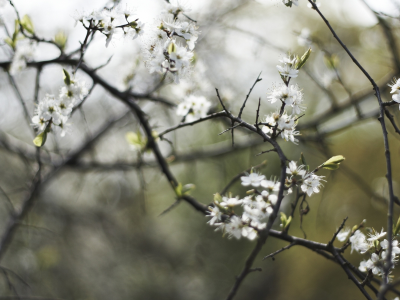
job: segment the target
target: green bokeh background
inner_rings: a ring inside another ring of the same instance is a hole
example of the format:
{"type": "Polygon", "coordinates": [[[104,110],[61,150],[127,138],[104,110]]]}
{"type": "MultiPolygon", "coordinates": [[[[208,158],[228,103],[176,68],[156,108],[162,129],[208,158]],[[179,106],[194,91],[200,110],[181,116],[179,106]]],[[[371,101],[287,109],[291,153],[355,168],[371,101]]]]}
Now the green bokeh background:
{"type": "MultiPolygon", "coordinates": [[[[174,193],[154,162],[152,154],[145,153],[143,159],[150,163],[141,169],[83,169],[76,166],[66,168],[42,189],[34,207],[21,225],[0,265],[18,274],[20,278],[7,271],[0,278],[0,300],[15,295],[9,282],[20,295],[80,300],[100,299],[225,299],[255,242],[224,238],[206,223],[205,217],[183,202],[164,215],[159,215],[176,201],[174,193]]],[[[323,61],[324,53],[335,53],[339,58],[338,73],[353,95],[369,92],[372,88],[335,41],[315,12],[300,1],[300,7],[288,9],[280,1],[224,1],[220,3],[206,2],[193,13],[203,33],[196,47],[199,67],[194,86],[168,84],[159,91],[159,95],[178,103],[190,88],[213,102],[214,110],[219,110],[214,88],[219,88],[223,98],[233,111],[237,113],[250,87],[261,70],[263,79],[252,92],[242,118],[254,123],[257,103],[261,96],[261,114],[265,115],[277,108],[267,102],[267,93],[280,79],[275,66],[284,53],[276,48],[300,54],[307,49],[297,44],[297,36],[302,28],[308,27],[321,47],[314,44],[312,57],[295,81],[303,89],[308,109],[299,122],[299,127],[318,118],[330,105],[328,97],[307,75],[306,71],[320,81],[328,70],[323,61]]],[[[379,231],[386,226],[387,202],[377,197],[388,198],[382,132],[376,118],[358,121],[341,131],[326,135],[323,143],[315,142],[316,132],[328,132],[356,118],[355,109],[339,112],[333,119],[322,119],[317,127],[303,130],[299,146],[279,140],[288,158],[298,160],[302,151],[312,168],[319,166],[330,155],[344,155],[346,159],[338,171],[320,171],[327,181],[320,193],[309,198],[310,213],[303,217],[303,228],[309,240],[327,243],[345,218],[351,227],[366,219],[366,225],[379,231]]],[[[255,155],[271,148],[247,131],[235,130],[236,148],[230,150],[231,134],[217,135],[229,126],[221,121],[211,121],[178,130],[167,136],[174,144],[174,152],[168,142],[160,142],[163,153],[171,158],[171,169],[179,182],[196,184],[191,196],[203,203],[210,203],[215,193],[221,190],[235,175],[266,160],[268,165],[259,170],[269,178],[280,174],[277,153],[255,155]],[[215,155],[218,149],[226,149],[226,154],[215,155]]],[[[263,262],[261,258],[288,244],[270,237],[253,265],[262,268],[262,272],[250,273],[242,285],[235,299],[311,300],[316,299],[363,299],[362,295],[338,265],[299,245],[263,262]]],[[[344,42],[377,81],[384,85],[397,72],[383,32],[372,13],[357,1],[322,2],[321,9],[344,42]]],[[[51,137],[45,146],[48,153],[64,156],[81,142],[112,113],[127,109],[100,88],[96,87],[93,94],[83,106],[85,118],[79,113],[72,118],[72,133],[64,139],[51,137]]],[[[139,130],[138,122],[131,116],[112,128],[79,162],[112,163],[116,162],[135,163],[138,155],[129,149],[124,137],[126,132],[139,130]]],[[[26,193],[36,165],[0,147],[0,185],[17,209],[26,193]]],[[[3,108],[0,114],[9,121],[0,123],[2,135],[27,151],[34,151],[29,131],[5,73],[1,71],[0,78],[3,108]]],[[[136,70],[140,79],[150,85],[158,78],[148,74],[141,62],[138,67],[131,61],[141,60],[137,44],[124,43],[113,46],[119,55],[99,74],[116,86],[123,88],[123,75],[136,70]]],[[[141,101],[141,105],[149,115],[152,124],[158,132],[180,122],[173,110],[163,109],[157,104],[141,101]]],[[[391,149],[395,194],[399,196],[400,167],[400,150],[399,137],[387,121],[391,149]]],[[[56,91],[62,80],[60,65],[44,68],[41,93],[56,91]]],[[[16,79],[29,107],[32,112],[35,70],[26,70],[16,79]]],[[[336,80],[328,88],[338,99],[339,104],[348,101],[346,91],[336,80]]],[[[3,193],[0,205],[0,228],[4,228],[9,216],[8,204],[3,193]]],[[[360,104],[361,111],[366,114],[379,108],[372,94],[360,104]]],[[[97,65],[108,58],[99,54],[100,50],[87,50],[88,64],[97,65]]],[[[291,235],[303,237],[297,211],[290,230],[291,235]]],[[[398,18],[384,17],[396,39],[399,33],[398,18]]],[[[344,256],[356,266],[366,257],[348,250],[344,256]]],[[[246,191],[238,182],[230,191],[235,195],[244,196],[246,191]]],[[[293,197],[287,196],[281,210],[289,213],[293,197]]],[[[50,26],[40,34],[51,36],[59,25],[50,26]]],[[[400,122],[398,106],[393,106],[389,109],[400,122]]],[[[384,101],[392,100],[387,89],[383,94],[384,101]]],[[[39,16],[32,13],[33,22],[40,23],[39,16]]],[[[102,39],[93,48],[105,47],[102,39]]],[[[14,1],[23,9],[24,1],[14,1]]],[[[395,207],[395,220],[400,211],[395,207]]],[[[273,227],[279,229],[279,220],[273,227]]]]}

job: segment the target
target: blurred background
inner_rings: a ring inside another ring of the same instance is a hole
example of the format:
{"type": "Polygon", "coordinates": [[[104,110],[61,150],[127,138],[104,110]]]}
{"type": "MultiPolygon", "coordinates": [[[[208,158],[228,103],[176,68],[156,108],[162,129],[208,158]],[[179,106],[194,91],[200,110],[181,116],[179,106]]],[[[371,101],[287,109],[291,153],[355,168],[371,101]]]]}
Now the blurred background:
{"type": "MultiPolygon", "coordinates": [[[[134,116],[128,115],[111,126],[97,142],[76,161],[65,167],[41,189],[35,205],[20,225],[5,255],[0,262],[0,299],[15,299],[19,296],[82,300],[97,299],[225,299],[255,242],[224,238],[206,223],[208,219],[183,202],[161,216],[175,201],[175,195],[151,153],[139,154],[131,149],[125,138],[126,132],[142,130],[134,116]]],[[[255,121],[258,98],[261,97],[261,114],[265,115],[278,109],[267,101],[268,93],[281,81],[275,65],[288,51],[301,55],[310,47],[314,50],[310,59],[294,81],[303,89],[307,110],[297,126],[301,133],[299,145],[278,140],[289,160],[298,160],[302,151],[312,169],[334,155],[344,155],[346,159],[337,171],[321,171],[327,180],[321,192],[308,199],[310,212],[303,217],[302,227],[310,240],[327,243],[345,217],[350,228],[366,219],[366,225],[379,231],[386,228],[387,188],[382,132],[377,118],[378,106],[370,84],[343,51],[318,15],[301,0],[298,7],[287,8],[278,0],[258,0],[190,1],[186,2],[192,9],[188,15],[197,21],[201,34],[196,46],[196,61],[192,76],[177,85],[168,80],[155,94],[177,104],[190,94],[204,96],[212,103],[214,112],[220,109],[215,92],[216,87],[232,111],[237,114],[250,88],[260,72],[263,80],[256,85],[244,110],[243,119],[251,123],[255,121]]],[[[266,160],[268,165],[258,170],[268,178],[280,175],[279,160],[275,152],[255,156],[271,148],[259,138],[243,130],[235,130],[235,148],[231,146],[231,133],[217,135],[229,126],[224,122],[213,120],[170,133],[166,136],[171,143],[160,141],[160,147],[178,181],[184,184],[196,184],[191,196],[206,205],[237,174],[266,160]]],[[[362,295],[339,266],[307,249],[297,246],[265,261],[260,259],[288,244],[270,237],[253,266],[262,268],[262,272],[251,273],[244,282],[235,299],[308,299],[363,299],[362,295]]],[[[387,36],[393,36],[395,46],[399,39],[399,1],[322,1],[320,8],[344,42],[381,87],[384,102],[392,100],[387,85],[400,71],[397,48],[388,42],[387,36]]],[[[0,236],[10,217],[10,201],[18,210],[28,190],[37,166],[32,131],[24,120],[23,111],[7,73],[1,70],[0,79],[0,236]]],[[[144,64],[140,40],[114,39],[106,49],[104,36],[97,35],[85,54],[85,64],[94,68],[111,61],[97,73],[117,89],[145,93],[160,81],[160,75],[149,74],[144,64]]],[[[64,138],[50,133],[42,154],[46,167],[65,158],[98,130],[105,121],[124,112],[128,108],[97,85],[81,108],[72,117],[69,132],[64,138]]],[[[38,36],[51,39],[62,30],[68,37],[66,52],[77,50],[87,31],[72,18],[76,12],[100,10],[107,2],[67,0],[14,0],[21,15],[29,14],[38,36]]],[[[150,119],[150,123],[158,133],[180,122],[174,109],[143,99],[138,102],[150,119]]],[[[13,77],[31,115],[34,109],[36,69],[28,68],[13,77]]],[[[139,20],[146,23],[145,30],[151,31],[151,20],[158,17],[164,6],[163,0],[120,1],[136,9],[139,20]]],[[[47,93],[56,94],[63,81],[61,65],[45,65],[40,75],[39,100],[47,93]]],[[[399,136],[387,120],[396,195],[399,195],[400,169],[400,149],[399,136]]],[[[34,60],[49,60],[57,57],[60,52],[53,45],[39,44],[36,49],[34,60]]],[[[6,0],[0,10],[2,23],[12,31],[16,14],[6,0]]],[[[297,210],[289,234],[304,237],[297,210]]],[[[348,250],[345,257],[356,266],[366,257],[348,250]]],[[[1,42],[1,62],[12,60],[10,48],[1,42]]],[[[237,183],[229,190],[235,195],[245,196],[246,189],[237,183]]],[[[284,198],[282,210],[289,214],[293,196],[284,198]]],[[[399,125],[399,107],[395,105],[387,108],[399,125]]],[[[89,89],[93,83],[87,75],[78,70],[76,77],[84,80],[89,89]]],[[[3,38],[7,35],[3,27],[0,31],[3,38]]],[[[396,206],[395,221],[400,213],[396,206]]],[[[273,227],[279,229],[279,220],[273,227]]]]}

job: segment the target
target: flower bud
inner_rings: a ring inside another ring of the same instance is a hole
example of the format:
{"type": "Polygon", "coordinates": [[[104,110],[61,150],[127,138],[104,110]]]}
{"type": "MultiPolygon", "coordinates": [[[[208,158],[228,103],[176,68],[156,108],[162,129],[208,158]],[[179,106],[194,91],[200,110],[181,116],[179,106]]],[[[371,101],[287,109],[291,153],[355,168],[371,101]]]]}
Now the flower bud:
{"type": "Polygon", "coordinates": [[[60,49],[64,50],[67,42],[68,37],[67,36],[64,31],[60,31],[55,35],[54,40],[54,41],[60,48],[60,49]]]}
{"type": "Polygon", "coordinates": [[[297,59],[296,69],[298,70],[303,66],[304,66],[309,57],[310,57],[312,50],[310,47],[303,55],[300,59],[297,59]]]}
{"type": "Polygon", "coordinates": [[[336,156],[332,157],[324,163],[322,165],[323,168],[326,169],[330,170],[334,170],[338,169],[341,162],[345,160],[345,158],[341,155],[336,156]]]}
{"type": "Polygon", "coordinates": [[[32,34],[34,34],[34,27],[32,22],[29,16],[28,15],[24,15],[22,19],[20,21],[21,26],[27,31],[32,34]]]}

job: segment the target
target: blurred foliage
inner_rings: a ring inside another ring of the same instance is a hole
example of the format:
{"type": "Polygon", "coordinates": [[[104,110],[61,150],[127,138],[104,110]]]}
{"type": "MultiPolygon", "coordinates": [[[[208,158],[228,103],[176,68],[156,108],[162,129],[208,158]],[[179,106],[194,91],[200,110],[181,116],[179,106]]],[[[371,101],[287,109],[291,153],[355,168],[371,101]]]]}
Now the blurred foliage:
{"type": "MultiPolygon", "coordinates": [[[[15,288],[18,294],[76,300],[141,299],[225,299],[255,242],[223,238],[206,224],[207,219],[183,202],[164,215],[158,216],[175,202],[175,194],[155,163],[139,168],[79,168],[79,164],[65,168],[42,189],[34,207],[21,224],[1,264],[0,296],[13,296],[15,288]]],[[[214,87],[219,87],[222,96],[234,112],[238,111],[256,75],[263,70],[263,81],[255,87],[242,117],[250,122],[255,118],[258,97],[262,98],[262,115],[273,109],[265,99],[271,84],[280,80],[275,66],[279,57],[287,50],[300,55],[308,49],[297,44],[298,35],[303,27],[310,27],[313,52],[296,81],[304,91],[308,109],[299,126],[315,119],[331,106],[329,97],[306,73],[311,75],[342,104],[348,97],[348,90],[354,95],[372,90],[367,81],[336,42],[316,13],[301,3],[300,7],[286,8],[279,0],[272,3],[237,0],[206,4],[199,13],[193,13],[203,33],[198,43],[196,57],[200,81],[194,73],[193,84],[172,85],[168,83],[159,90],[159,94],[176,102],[194,90],[208,97],[218,108],[214,87]],[[329,83],[330,69],[335,69],[343,84],[335,77],[329,83]]],[[[326,136],[322,141],[316,137],[319,132],[328,132],[356,116],[355,108],[351,108],[339,114],[335,114],[304,130],[299,146],[279,141],[289,159],[298,160],[302,151],[312,170],[334,155],[340,154],[347,158],[336,171],[319,170],[327,181],[321,193],[309,199],[310,212],[303,217],[303,228],[309,239],[327,243],[346,216],[350,227],[367,218],[367,225],[379,229],[386,226],[386,194],[385,167],[382,134],[376,118],[354,122],[345,129],[326,136]]],[[[268,159],[268,166],[260,170],[267,178],[279,175],[279,163],[275,152],[256,156],[270,147],[255,143],[246,131],[235,130],[236,144],[253,146],[230,150],[231,134],[217,135],[228,127],[221,121],[211,121],[168,134],[174,148],[164,141],[160,142],[163,153],[170,156],[171,170],[183,185],[192,183],[197,186],[190,194],[205,205],[237,174],[268,159]],[[228,154],[217,154],[219,148],[227,148],[228,154]]],[[[248,276],[235,299],[317,300],[322,299],[364,299],[339,266],[307,249],[297,246],[265,261],[260,259],[288,244],[270,237],[253,266],[263,269],[248,276]]],[[[345,6],[345,0],[323,2],[321,9],[344,42],[377,81],[386,84],[388,74],[399,73],[394,64],[382,28],[375,21],[368,25],[357,20],[361,16],[345,6]]],[[[97,86],[90,97],[72,119],[73,134],[62,139],[49,133],[43,154],[64,156],[93,133],[110,114],[126,109],[97,86]]],[[[1,147],[0,152],[0,212],[1,228],[5,228],[9,215],[10,202],[18,209],[26,192],[36,165],[1,147]]],[[[139,157],[124,140],[129,131],[140,137],[140,126],[133,116],[129,116],[112,129],[79,161],[83,164],[93,161],[98,163],[137,162],[139,157]]],[[[2,112],[1,134],[25,149],[33,149],[30,133],[9,83],[6,72],[1,71],[0,77],[2,112]]],[[[125,84],[134,88],[144,89],[161,79],[151,75],[136,61],[124,59],[133,56],[131,51],[116,63],[99,71],[114,86],[122,85],[126,74],[133,74],[125,84]]],[[[151,123],[158,132],[180,122],[173,112],[156,104],[142,101],[141,105],[149,115],[151,123]]],[[[388,127],[396,192],[399,196],[400,166],[399,138],[389,123],[388,127]]],[[[27,70],[17,78],[30,112],[34,110],[33,95],[35,71],[27,70]]],[[[50,83],[43,79],[40,94],[57,89],[62,79],[60,75],[50,83]]],[[[372,93],[359,107],[366,114],[378,108],[372,93]]],[[[397,16],[382,16],[390,25],[393,34],[399,39],[399,21],[397,16]]],[[[290,234],[303,237],[297,210],[290,226],[290,234]]],[[[55,78],[61,67],[49,66],[43,69],[44,78],[55,78]]],[[[344,256],[357,266],[364,257],[348,252],[344,256]]],[[[230,190],[233,194],[244,195],[246,189],[238,183],[230,190]]],[[[286,197],[283,204],[283,210],[288,216],[292,197],[286,197]]],[[[152,154],[143,153],[139,160],[155,162],[152,154]]],[[[390,110],[400,122],[398,107],[393,105],[390,110]]],[[[391,99],[387,90],[383,95],[385,102],[391,99]]],[[[25,29],[33,28],[25,18],[25,29]]],[[[395,221],[400,213],[396,206],[395,221]]],[[[74,42],[68,37],[68,47],[74,42]]]]}

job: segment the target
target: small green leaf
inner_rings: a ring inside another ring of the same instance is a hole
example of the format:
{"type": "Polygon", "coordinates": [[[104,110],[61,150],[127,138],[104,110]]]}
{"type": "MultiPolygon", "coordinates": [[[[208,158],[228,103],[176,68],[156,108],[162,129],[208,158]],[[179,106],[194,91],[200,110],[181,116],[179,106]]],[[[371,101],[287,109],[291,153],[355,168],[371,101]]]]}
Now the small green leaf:
{"type": "Polygon", "coordinates": [[[217,194],[214,194],[214,203],[218,203],[222,201],[222,198],[220,194],[219,193],[215,193],[217,194]]]}
{"type": "Polygon", "coordinates": [[[307,61],[311,54],[312,50],[310,47],[303,55],[300,60],[299,58],[297,61],[296,68],[298,70],[305,65],[306,61],[307,61]]]}
{"type": "Polygon", "coordinates": [[[33,141],[34,145],[37,147],[41,147],[45,144],[47,137],[47,130],[44,131],[37,135],[33,141]]]}
{"type": "Polygon", "coordinates": [[[127,132],[125,136],[127,142],[133,145],[137,145],[141,143],[141,138],[140,133],[128,132],[127,132]]]}
{"type": "Polygon", "coordinates": [[[175,192],[178,198],[181,198],[183,194],[182,191],[183,187],[181,183],[179,183],[178,186],[175,187],[175,192]]]}
{"type": "Polygon", "coordinates": [[[15,44],[13,40],[11,38],[7,37],[4,39],[4,42],[14,49],[15,49],[15,44]]]}
{"type": "Polygon", "coordinates": [[[281,215],[280,219],[281,221],[281,227],[284,229],[289,225],[292,219],[292,218],[290,215],[288,219],[286,215],[286,214],[282,212],[280,213],[281,215]]]}
{"type": "Polygon", "coordinates": [[[328,68],[329,69],[333,70],[337,68],[339,64],[340,61],[338,56],[335,54],[331,54],[333,55],[325,55],[323,59],[325,64],[328,68]]]}
{"type": "Polygon", "coordinates": [[[341,162],[345,160],[345,158],[341,155],[336,156],[332,157],[321,165],[322,168],[329,170],[334,170],[338,169],[341,162]]]}
{"type": "Polygon", "coordinates": [[[323,166],[324,169],[331,170],[335,170],[339,169],[339,165],[337,164],[327,164],[323,166]]]}
{"type": "Polygon", "coordinates": [[[167,50],[169,54],[176,52],[176,47],[174,43],[170,43],[167,50]]]}
{"type": "Polygon", "coordinates": [[[20,22],[21,26],[27,31],[32,34],[34,34],[34,27],[32,22],[29,16],[25,14],[20,22]]]}
{"type": "Polygon", "coordinates": [[[63,68],[64,77],[64,81],[66,85],[70,85],[71,83],[70,75],[69,75],[68,71],[63,68]]]}
{"type": "Polygon", "coordinates": [[[67,35],[63,31],[59,31],[55,36],[54,38],[54,42],[60,47],[60,49],[64,50],[68,39],[67,35]]]}
{"type": "Polygon", "coordinates": [[[195,187],[195,185],[193,184],[187,184],[183,186],[182,189],[182,194],[185,195],[190,195],[190,193],[195,187]]]}
{"type": "Polygon", "coordinates": [[[147,143],[147,139],[140,133],[140,131],[135,132],[127,132],[125,136],[126,139],[128,143],[132,145],[136,150],[142,150],[146,147],[147,143]]]}

